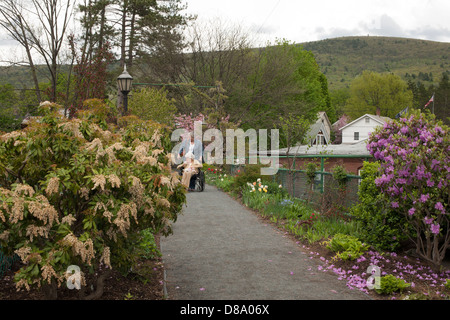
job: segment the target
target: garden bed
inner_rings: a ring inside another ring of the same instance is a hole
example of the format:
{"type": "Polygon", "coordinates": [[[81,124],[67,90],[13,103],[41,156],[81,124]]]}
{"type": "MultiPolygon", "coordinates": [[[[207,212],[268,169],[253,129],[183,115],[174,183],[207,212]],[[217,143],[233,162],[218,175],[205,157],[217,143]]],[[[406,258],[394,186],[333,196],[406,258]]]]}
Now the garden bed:
{"type": "MultiPolygon", "coordinates": [[[[413,287],[407,288],[404,292],[391,295],[381,295],[372,290],[366,291],[374,299],[384,300],[389,299],[448,299],[450,292],[442,286],[442,278],[432,270],[430,264],[410,256],[405,253],[397,254],[387,253],[383,255],[371,250],[365,253],[362,258],[355,261],[333,260],[335,254],[319,242],[309,243],[294,236],[285,230],[282,222],[273,223],[269,218],[259,215],[257,210],[247,208],[252,212],[260,217],[265,223],[269,223],[283,230],[286,236],[291,238],[311,258],[320,262],[319,268],[308,270],[312,273],[329,272],[335,273],[337,277],[346,282],[349,287],[354,290],[365,290],[364,283],[368,276],[365,272],[374,259],[378,259],[381,272],[403,277],[407,283],[413,283],[413,287]]],[[[101,300],[164,300],[164,267],[161,259],[142,261],[138,270],[142,271],[140,276],[136,273],[126,276],[121,275],[118,271],[114,271],[105,282],[105,290],[101,300]]],[[[17,292],[13,280],[14,272],[19,267],[17,263],[13,269],[7,272],[4,278],[0,282],[0,300],[39,300],[44,299],[43,293],[37,290],[17,292]]],[[[58,299],[64,300],[77,299],[73,291],[63,290],[58,299]]],[[[446,268],[447,278],[450,278],[450,268],[446,268]]]]}
{"type": "MultiPolygon", "coordinates": [[[[350,260],[334,259],[335,253],[329,250],[322,241],[309,242],[302,238],[294,235],[286,230],[286,219],[280,219],[275,222],[268,216],[263,216],[260,211],[247,207],[251,212],[255,214],[265,223],[269,223],[285,232],[285,236],[294,240],[306,255],[320,263],[318,268],[307,270],[314,274],[320,274],[321,272],[334,273],[340,280],[345,281],[350,289],[364,291],[372,298],[377,300],[400,299],[434,299],[439,300],[450,299],[450,290],[443,286],[445,279],[450,279],[450,269],[449,264],[445,262],[445,268],[440,272],[435,272],[429,263],[416,258],[405,252],[391,253],[380,253],[370,249],[356,260],[350,260]],[[380,267],[381,276],[388,274],[403,278],[410,286],[400,293],[395,293],[391,295],[381,295],[372,290],[366,288],[365,282],[368,277],[367,268],[374,264],[380,267]]],[[[170,297],[164,297],[164,268],[161,258],[150,260],[142,260],[135,272],[125,277],[115,270],[105,282],[105,289],[101,300],[163,300],[170,297]]],[[[16,263],[13,269],[7,272],[6,276],[0,281],[0,300],[39,300],[44,298],[43,292],[37,290],[17,292],[13,280],[14,272],[20,266],[16,263]]],[[[63,290],[57,299],[64,300],[77,299],[77,295],[71,290],[63,290]]],[[[245,206],[240,197],[234,195],[235,199],[245,206]]],[[[159,249],[159,238],[155,237],[156,242],[159,249]]]]}
{"type": "MultiPolygon", "coordinates": [[[[161,258],[147,260],[142,260],[138,265],[135,272],[125,276],[114,269],[111,275],[105,281],[104,293],[99,300],[164,300],[164,269],[161,258]]],[[[42,291],[37,289],[29,291],[22,290],[18,292],[13,279],[15,271],[21,266],[17,263],[8,271],[0,282],[0,300],[43,300],[45,297],[42,291]]],[[[65,289],[58,292],[58,300],[71,300],[78,299],[77,293],[73,290],[65,289]]],[[[159,248],[159,238],[155,236],[158,246],[159,248]]]]}

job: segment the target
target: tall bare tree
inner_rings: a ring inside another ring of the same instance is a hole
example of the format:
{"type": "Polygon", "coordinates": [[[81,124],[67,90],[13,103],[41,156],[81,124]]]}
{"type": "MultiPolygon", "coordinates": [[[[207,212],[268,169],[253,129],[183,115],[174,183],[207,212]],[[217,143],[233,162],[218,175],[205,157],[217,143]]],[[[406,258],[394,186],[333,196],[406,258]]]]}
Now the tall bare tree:
{"type": "Polygon", "coordinates": [[[51,100],[55,102],[57,91],[57,84],[59,69],[59,56],[63,45],[66,39],[66,33],[73,11],[75,0],[31,0],[34,9],[35,17],[39,22],[38,26],[28,25],[28,31],[34,47],[44,60],[50,73],[51,87],[51,100]]]}
{"type": "MultiPolygon", "coordinates": [[[[51,87],[50,98],[52,101],[56,101],[56,94],[59,69],[59,60],[62,47],[66,39],[66,34],[73,12],[75,0],[2,0],[1,13],[7,22],[3,26],[7,28],[8,32],[12,38],[16,39],[24,48],[27,53],[28,59],[33,72],[34,72],[33,52],[44,61],[49,71],[51,87]]],[[[37,78],[35,78],[35,86],[37,82],[37,78]]]]}
{"type": "Polygon", "coordinates": [[[28,63],[35,88],[36,96],[38,101],[41,101],[41,93],[35,65],[32,52],[32,44],[29,39],[26,24],[24,20],[24,8],[22,2],[17,0],[5,0],[0,3],[0,15],[3,17],[0,20],[0,25],[7,30],[8,34],[23,47],[27,56],[28,63]]]}
{"type": "MultiPolygon", "coordinates": [[[[179,110],[184,113],[195,113],[204,112],[204,108],[210,107],[211,103],[201,93],[209,94],[218,98],[229,95],[239,89],[245,90],[241,83],[254,71],[255,56],[252,52],[253,41],[247,32],[239,26],[231,25],[217,19],[208,23],[193,23],[187,30],[186,49],[178,56],[182,58],[173,82],[190,83],[201,87],[197,90],[187,92],[183,86],[175,94],[179,103],[179,110]],[[202,87],[209,86],[215,86],[220,83],[220,87],[206,92],[202,87]]],[[[215,101],[215,109],[224,107],[224,101],[215,101]]],[[[229,98],[234,102],[232,94],[229,98]]]]}
{"type": "MultiPolygon", "coordinates": [[[[279,40],[274,43],[259,48],[255,46],[248,32],[240,26],[230,26],[218,20],[204,25],[193,25],[187,41],[189,45],[184,54],[184,68],[181,78],[186,82],[191,82],[201,86],[211,86],[219,81],[222,85],[227,99],[221,106],[225,114],[229,114],[232,120],[241,123],[243,127],[260,128],[269,128],[275,126],[279,115],[291,114],[296,117],[303,116],[308,119],[316,117],[318,111],[326,110],[328,91],[319,68],[313,54],[296,45],[285,40],[279,40]]],[[[201,103],[186,95],[181,95],[180,101],[186,97],[192,99],[177,107],[184,113],[203,111],[201,103]]]]}

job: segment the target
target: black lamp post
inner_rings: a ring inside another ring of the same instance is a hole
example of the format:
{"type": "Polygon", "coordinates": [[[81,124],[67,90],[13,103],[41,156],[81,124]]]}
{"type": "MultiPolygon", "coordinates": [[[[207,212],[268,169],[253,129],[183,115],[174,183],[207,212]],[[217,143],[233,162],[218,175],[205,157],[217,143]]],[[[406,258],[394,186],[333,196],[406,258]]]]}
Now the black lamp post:
{"type": "Polygon", "coordinates": [[[131,90],[131,89],[133,78],[127,71],[126,69],[126,65],[124,65],[124,70],[121,75],[117,78],[117,84],[118,88],[122,93],[124,98],[123,103],[124,111],[124,115],[127,115],[128,109],[128,94],[131,90]]]}

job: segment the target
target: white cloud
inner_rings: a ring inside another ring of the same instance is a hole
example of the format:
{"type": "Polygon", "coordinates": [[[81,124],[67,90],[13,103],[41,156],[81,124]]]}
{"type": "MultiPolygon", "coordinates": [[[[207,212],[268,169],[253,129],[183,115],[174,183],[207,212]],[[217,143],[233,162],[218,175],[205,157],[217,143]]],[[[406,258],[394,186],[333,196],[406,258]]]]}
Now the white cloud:
{"type": "MultiPolygon", "coordinates": [[[[254,35],[256,44],[265,44],[281,38],[296,42],[305,42],[337,37],[348,36],[368,35],[404,37],[447,42],[450,42],[450,0],[328,0],[316,1],[280,0],[184,0],[188,6],[187,13],[194,13],[198,15],[198,19],[202,22],[220,19],[233,25],[237,24],[254,35]]],[[[6,36],[4,30],[0,29],[0,60],[4,56],[6,48],[10,47],[12,41],[6,36]]],[[[74,28],[78,25],[74,20],[74,28]]]]}
{"type": "Polygon", "coordinates": [[[252,32],[257,33],[266,40],[272,40],[276,38],[284,38],[297,42],[302,42],[318,40],[333,37],[370,34],[382,36],[415,37],[427,40],[444,41],[450,42],[450,20],[448,16],[450,9],[450,0],[374,0],[366,1],[356,0],[326,1],[262,0],[187,0],[189,11],[197,12],[200,18],[215,16],[220,16],[238,23],[252,32]]]}
{"type": "Polygon", "coordinates": [[[17,45],[17,42],[14,40],[10,38],[6,35],[2,36],[0,35],[1,38],[0,43],[0,47],[8,47],[17,45]]]}
{"type": "Polygon", "coordinates": [[[252,24],[249,29],[250,31],[255,33],[259,35],[261,34],[264,35],[271,35],[275,33],[279,30],[279,27],[278,27],[274,25],[262,25],[252,24]]]}

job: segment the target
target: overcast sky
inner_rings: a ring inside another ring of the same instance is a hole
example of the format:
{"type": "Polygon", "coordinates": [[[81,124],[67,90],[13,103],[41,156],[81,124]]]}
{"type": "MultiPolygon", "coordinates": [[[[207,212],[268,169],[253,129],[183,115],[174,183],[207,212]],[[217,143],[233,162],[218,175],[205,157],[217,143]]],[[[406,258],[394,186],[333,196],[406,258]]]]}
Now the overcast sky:
{"type": "Polygon", "coordinates": [[[200,21],[220,18],[221,20],[238,24],[256,34],[262,42],[271,41],[283,38],[295,42],[306,42],[344,36],[370,35],[375,36],[391,36],[413,38],[445,42],[450,42],[450,0],[325,0],[186,0],[188,7],[187,12],[197,14],[200,21]]]}
{"type": "MultiPolygon", "coordinates": [[[[269,41],[273,43],[275,39],[284,39],[297,43],[313,41],[336,37],[365,35],[378,36],[390,36],[412,38],[445,42],[450,42],[450,0],[276,0],[184,0],[188,7],[186,13],[197,14],[199,23],[209,22],[219,19],[224,23],[235,24],[253,34],[254,44],[264,46],[269,41]]],[[[5,61],[20,61],[24,59],[22,47],[10,39],[3,29],[0,29],[0,66],[5,61]]],[[[75,19],[72,23],[73,28],[79,28],[79,24],[75,19]]]]}

